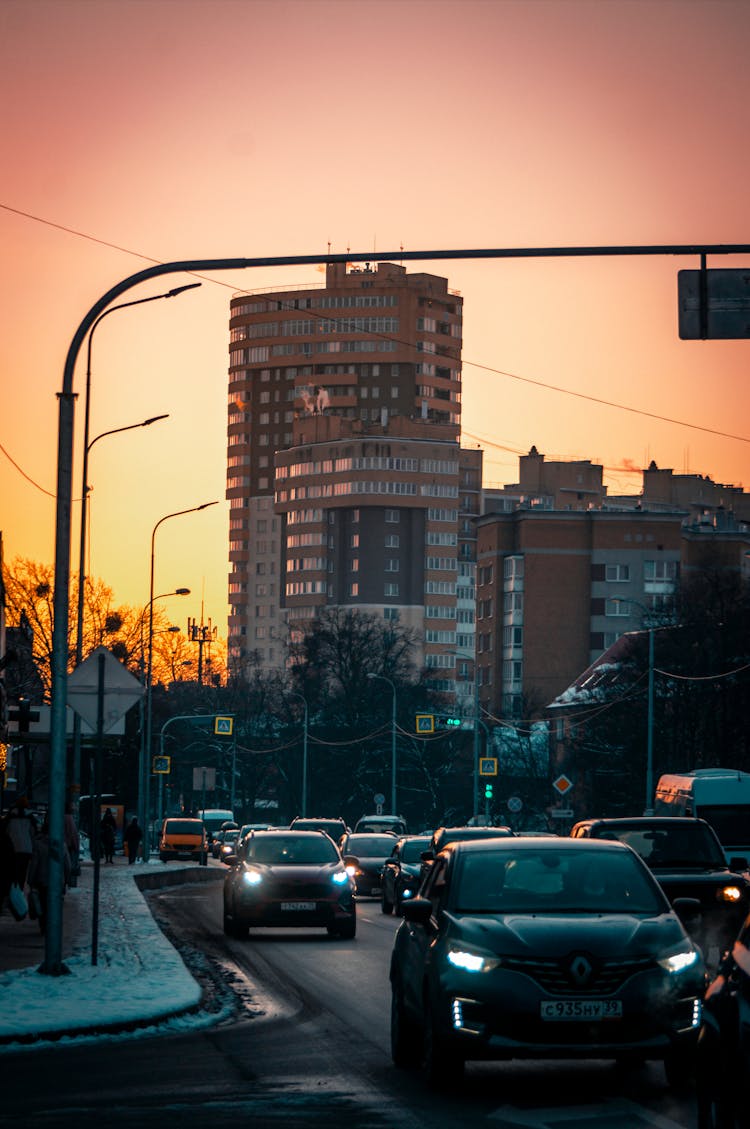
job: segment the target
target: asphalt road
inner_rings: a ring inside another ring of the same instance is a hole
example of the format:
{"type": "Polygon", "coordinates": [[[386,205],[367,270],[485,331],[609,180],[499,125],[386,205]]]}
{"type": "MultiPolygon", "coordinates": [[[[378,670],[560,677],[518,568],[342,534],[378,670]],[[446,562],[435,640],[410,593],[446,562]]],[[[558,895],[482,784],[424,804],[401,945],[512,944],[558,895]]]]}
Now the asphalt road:
{"type": "Polygon", "coordinates": [[[527,1063],[469,1064],[462,1090],[450,1096],[431,1093],[419,1076],[396,1070],[390,1061],[388,960],[398,919],[382,915],[378,901],[361,901],[356,941],[333,940],[323,931],[261,931],[242,941],[224,937],[221,927],[221,885],[210,884],[169,889],[150,896],[153,911],[205,988],[206,1008],[219,1010],[231,998],[235,1007],[233,1020],[186,1035],[161,1034],[99,1039],[96,1043],[6,1054],[0,1058],[0,1126],[34,1123],[35,1129],[71,1129],[99,1123],[115,1129],[182,1129],[182,1123],[215,1129],[290,1127],[315,1129],[497,1129],[696,1129],[692,1097],[671,1095],[657,1063],[625,1074],[606,1063],[527,1063]]]}

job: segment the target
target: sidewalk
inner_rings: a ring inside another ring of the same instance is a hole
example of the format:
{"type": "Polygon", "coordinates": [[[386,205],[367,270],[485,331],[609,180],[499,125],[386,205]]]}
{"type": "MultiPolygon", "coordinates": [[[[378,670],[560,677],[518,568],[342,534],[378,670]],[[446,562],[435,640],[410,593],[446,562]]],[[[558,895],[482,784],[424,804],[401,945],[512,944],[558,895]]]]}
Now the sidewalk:
{"type": "Polygon", "coordinates": [[[5,907],[0,919],[0,1051],[53,1038],[90,1036],[108,1032],[127,1031],[197,1010],[202,992],[175,950],[157,927],[138,883],[154,887],[214,878],[209,869],[190,864],[151,862],[130,867],[126,859],[118,855],[114,864],[100,866],[97,965],[91,963],[94,864],[84,860],[78,885],[66,892],[63,905],[63,960],[70,974],[53,978],[37,971],[44,960],[44,939],[35,920],[16,921],[5,907]]]}

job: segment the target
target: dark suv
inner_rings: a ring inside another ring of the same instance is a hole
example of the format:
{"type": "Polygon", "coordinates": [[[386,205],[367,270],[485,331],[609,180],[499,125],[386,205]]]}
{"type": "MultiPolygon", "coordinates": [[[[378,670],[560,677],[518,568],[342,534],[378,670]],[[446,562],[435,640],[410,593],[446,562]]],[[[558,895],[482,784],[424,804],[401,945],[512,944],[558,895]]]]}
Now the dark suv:
{"type": "Polygon", "coordinates": [[[335,818],[325,817],[321,818],[297,816],[290,822],[290,829],[301,831],[317,830],[324,831],[338,845],[343,836],[351,830],[341,817],[335,818]]]}
{"type": "Polygon", "coordinates": [[[732,942],[750,908],[750,882],[744,875],[729,870],[719,841],[711,826],[705,820],[689,817],[645,817],[592,819],[576,823],[569,834],[573,838],[591,838],[617,840],[633,848],[645,861],[671,902],[678,898],[694,898],[700,902],[700,921],[690,925],[690,931],[702,948],[708,967],[715,968],[722,954],[732,942]]]}

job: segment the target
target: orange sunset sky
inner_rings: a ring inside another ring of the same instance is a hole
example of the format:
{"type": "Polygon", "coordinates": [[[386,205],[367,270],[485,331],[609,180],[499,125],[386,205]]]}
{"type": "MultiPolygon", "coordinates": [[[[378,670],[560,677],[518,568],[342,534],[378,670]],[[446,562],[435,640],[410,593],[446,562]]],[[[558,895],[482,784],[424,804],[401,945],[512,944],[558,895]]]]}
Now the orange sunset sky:
{"type": "MultiPolygon", "coordinates": [[[[104,0],[0,0],[0,90],[2,146],[0,316],[0,520],[7,563],[20,556],[53,564],[58,400],[69,342],[88,309],[117,282],[156,261],[444,248],[749,243],[750,2],[723,0],[104,0]]],[[[697,258],[632,257],[406,264],[445,275],[464,298],[463,443],[484,446],[486,483],[516,482],[519,456],[534,445],[549,458],[588,458],[603,463],[610,492],[637,492],[648,461],[750,489],[749,341],[680,342],[677,324],[677,271],[698,266],[697,258]]],[[[315,266],[215,274],[181,297],[117,312],[97,329],[93,346],[91,436],[168,412],[165,422],[101,440],[91,451],[90,571],[111,585],[117,602],[143,606],[148,600],[151,531],[164,515],[218,499],[221,505],[166,522],[156,536],[155,593],[189,586],[192,597],[164,602],[174,623],[203,613],[226,635],[227,517],[225,482],[229,298],[239,291],[323,281],[315,266]]],[[[142,285],[120,300],[144,297],[193,280],[180,274],[142,285]]],[[[81,396],[76,413],[75,499],[80,499],[81,396]]],[[[77,569],[79,504],[74,504],[72,558],[77,569]]],[[[746,266],[737,256],[709,259],[709,267],[746,266]]],[[[86,359],[80,356],[74,387],[83,392],[86,359]]]]}

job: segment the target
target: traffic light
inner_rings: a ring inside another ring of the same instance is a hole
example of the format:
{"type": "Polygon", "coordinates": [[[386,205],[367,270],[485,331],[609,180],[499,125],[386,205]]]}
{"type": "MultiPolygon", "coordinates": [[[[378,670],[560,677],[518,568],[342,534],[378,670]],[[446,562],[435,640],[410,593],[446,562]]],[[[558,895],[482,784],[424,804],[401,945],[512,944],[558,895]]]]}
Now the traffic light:
{"type": "Polygon", "coordinates": [[[493,798],[493,783],[485,783],[485,787],[484,792],[485,799],[489,800],[493,798]]]}
{"type": "Polygon", "coordinates": [[[456,717],[445,715],[438,715],[435,719],[436,727],[442,729],[456,729],[460,728],[462,724],[462,720],[460,717],[456,717]]]}

